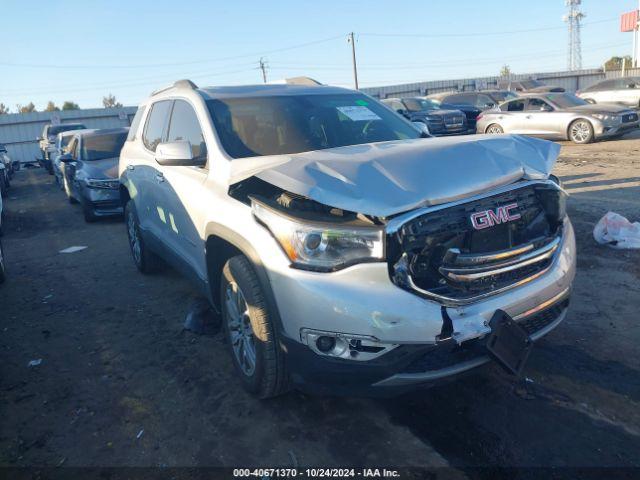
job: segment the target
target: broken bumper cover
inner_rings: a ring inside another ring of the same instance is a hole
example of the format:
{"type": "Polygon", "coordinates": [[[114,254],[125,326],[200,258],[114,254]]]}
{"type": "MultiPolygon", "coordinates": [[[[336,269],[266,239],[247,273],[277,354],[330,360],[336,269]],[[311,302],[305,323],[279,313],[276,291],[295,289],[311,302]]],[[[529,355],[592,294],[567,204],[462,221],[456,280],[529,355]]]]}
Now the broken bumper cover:
{"type": "Polygon", "coordinates": [[[276,268],[268,269],[284,331],[285,345],[292,381],[301,388],[319,393],[339,393],[365,390],[367,394],[383,393],[387,390],[407,389],[466,371],[487,362],[489,358],[482,342],[488,332],[486,325],[497,309],[501,309],[518,321],[529,321],[538,326],[529,333],[535,341],[557,326],[565,316],[571,284],[575,275],[575,240],[572,226],[567,218],[563,230],[562,243],[550,269],[535,280],[497,295],[467,305],[445,308],[453,326],[454,338],[443,342],[436,342],[443,328],[443,306],[397,287],[390,280],[386,264],[378,263],[358,265],[330,274],[276,268]],[[393,344],[398,346],[374,360],[358,361],[333,358],[317,354],[300,341],[300,332],[306,328],[374,337],[382,344],[393,344]],[[464,341],[456,340],[455,332],[463,333],[464,341]],[[536,319],[541,312],[545,314],[544,320],[536,319]],[[469,349],[473,344],[478,350],[469,349]]]}

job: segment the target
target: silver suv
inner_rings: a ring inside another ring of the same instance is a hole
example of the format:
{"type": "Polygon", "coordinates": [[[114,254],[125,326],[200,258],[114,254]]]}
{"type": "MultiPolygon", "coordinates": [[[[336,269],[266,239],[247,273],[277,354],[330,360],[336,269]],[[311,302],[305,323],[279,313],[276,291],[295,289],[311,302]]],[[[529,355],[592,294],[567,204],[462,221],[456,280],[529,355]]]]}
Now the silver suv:
{"type": "Polygon", "coordinates": [[[492,358],[514,373],[520,373],[533,342],[557,326],[566,315],[575,266],[575,239],[565,211],[565,192],[550,174],[560,147],[544,140],[512,136],[424,138],[408,121],[363,93],[329,86],[277,85],[201,88],[184,79],[150,96],[138,109],[120,157],[119,171],[130,247],[135,264],[142,273],[154,272],[165,261],[189,276],[219,312],[239,379],[249,391],[262,398],[278,395],[293,387],[313,392],[384,394],[401,392],[479,366],[492,358]]]}

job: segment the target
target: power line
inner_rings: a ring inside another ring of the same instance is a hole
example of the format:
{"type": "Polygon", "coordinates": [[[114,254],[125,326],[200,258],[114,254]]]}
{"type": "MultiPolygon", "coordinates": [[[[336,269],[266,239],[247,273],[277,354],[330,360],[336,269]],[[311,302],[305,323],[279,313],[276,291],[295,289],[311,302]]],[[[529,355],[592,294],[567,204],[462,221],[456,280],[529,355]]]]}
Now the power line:
{"type": "Polygon", "coordinates": [[[120,65],[108,65],[104,64],[82,65],[38,64],[22,63],[4,62],[0,62],[0,66],[35,68],[68,69],[124,69],[147,68],[152,68],[172,66],[180,66],[209,63],[255,57],[261,55],[282,52],[328,42],[339,38],[343,38],[343,35],[331,37],[312,41],[280,48],[271,50],[240,55],[210,59],[203,59],[185,62],[154,64],[120,65]]]}
{"type": "MultiPolygon", "coordinates": [[[[566,28],[554,26],[552,27],[547,27],[513,30],[506,31],[484,32],[454,33],[436,33],[432,34],[410,33],[360,33],[361,36],[378,37],[405,37],[428,38],[441,38],[464,37],[475,37],[494,36],[516,34],[547,31],[558,30],[563,30],[566,28]]],[[[618,22],[619,18],[612,18],[581,24],[584,26],[612,22],[618,22]]]]}

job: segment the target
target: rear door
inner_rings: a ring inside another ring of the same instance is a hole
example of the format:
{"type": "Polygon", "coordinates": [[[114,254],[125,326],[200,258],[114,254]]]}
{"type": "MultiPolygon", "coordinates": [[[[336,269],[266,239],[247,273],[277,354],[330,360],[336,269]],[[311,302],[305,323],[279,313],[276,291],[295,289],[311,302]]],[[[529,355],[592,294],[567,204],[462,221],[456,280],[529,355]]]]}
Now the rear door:
{"type": "Polygon", "coordinates": [[[503,104],[500,108],[501,112],[498,116],[498,120],[505,133],[526,133],[525,111],[528,99],[520,98],[503,104]]]}

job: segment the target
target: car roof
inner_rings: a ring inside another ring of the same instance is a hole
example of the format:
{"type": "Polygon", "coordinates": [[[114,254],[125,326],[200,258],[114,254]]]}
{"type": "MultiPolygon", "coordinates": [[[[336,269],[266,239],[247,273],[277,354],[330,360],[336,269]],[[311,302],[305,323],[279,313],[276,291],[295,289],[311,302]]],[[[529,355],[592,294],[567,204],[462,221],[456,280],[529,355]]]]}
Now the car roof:
{"type": "Polygon", "coordinates": [[[118,127],[120,128],[98,129],[85,129],[73,132],[73,134],[78,136],[82,138],[93,136],[105,135],[110,134],[126,133],[129,131],[129,127],[118,127]]]}
{"type": "Polygon", "coordinates": [[[207,87],[198,89],[202,96],[206,99],[243,98],[293,95],[348,94],[357,93],[353,90],[339,87],[320,85],[315,85],[311,86],[307,85],[275,84],[259,84],[257,85],[231,86],[207,87]]]}

